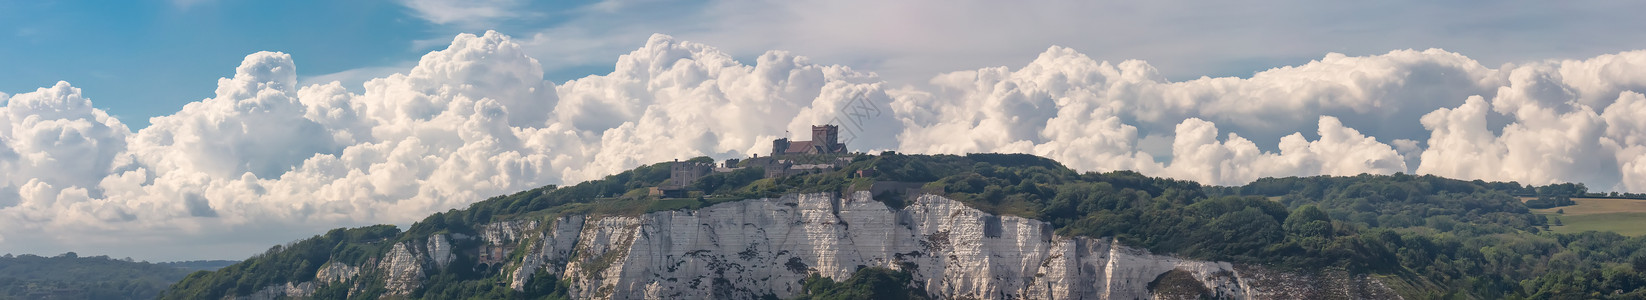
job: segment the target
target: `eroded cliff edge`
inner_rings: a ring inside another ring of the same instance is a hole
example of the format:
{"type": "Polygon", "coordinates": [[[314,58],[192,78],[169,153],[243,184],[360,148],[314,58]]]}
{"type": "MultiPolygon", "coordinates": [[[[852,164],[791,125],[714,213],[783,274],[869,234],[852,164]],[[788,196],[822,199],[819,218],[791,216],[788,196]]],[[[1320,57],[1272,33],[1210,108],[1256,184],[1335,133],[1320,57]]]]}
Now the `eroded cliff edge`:
{"type": "MultiPolygon", "coordinates": [[[[801,281],[811,274],[843,280],[862,267],[883,267],[911,272],[916,285],[936,297],[950,299],[1140,299],[1190,297],[1282,299],[1361,298],[1399,298],[1374,278],[1291,274],[1269,271],[1260,267],[1180,259],[1117,244],[1111,240],[1056,236],[1051,225],[1037,220],[988,214],[938,195],[921,195],[901,209],[891,208],[862,191],[845,197],[819,193],[722,203],[700,209],[657,212],[634,216],[562,216],[541,220],[523,219],[489,223],[475,236],[437,234],[424,241],[398,243],[383,260],[365,268],[377,268],[389,295],[410,295],[423,281],[426,268],[474,267],[451,265],[454,252],[481,257],[477,262],[505,273],[512,288],[522,289],[542,271],[569,284],[571,297],[582,299],[744,299],[768,296],[791,297],[802,290],[801,281]],[[478,249],[452,249],[452,240],[480,240],[478,249]]],[[[288,285],[266,289],[260,296],[305,296],[305,289],[288,285]]],[[[326,281],[373,281],[328,274],[326,281]]],[[[335,272],[355,276],[364,272],[335,272]]]]}

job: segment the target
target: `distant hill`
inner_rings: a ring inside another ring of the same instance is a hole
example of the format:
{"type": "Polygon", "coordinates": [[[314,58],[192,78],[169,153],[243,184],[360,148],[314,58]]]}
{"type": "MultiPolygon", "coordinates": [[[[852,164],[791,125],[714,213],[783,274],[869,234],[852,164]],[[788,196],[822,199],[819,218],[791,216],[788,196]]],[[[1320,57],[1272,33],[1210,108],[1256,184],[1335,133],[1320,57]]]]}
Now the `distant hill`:
{"type": "Polygon", "coordinates": [[[181,279],[192,270],[174,266],[110,258],[106,256],[80,257],[72,251],[58,256],[48,257],[27,254],[21,255],[6,254],[0,257],[0,299],[152,299],[171,284],[181,279]]]}
{"type": "Polygon", "coordinates": [[[155,264],[182,269],[188,272],[199,271],[215,271],[222,268],[240,262],[237,260],[194,260],[190,261],[164,262],[155,264]]]}
{"type": "Polygon", "coordinates": [[[1646,239],[1609,232],[1559,233],[1548,216],[1533,213],[1517,195],[1550,199],[1534,205],[1570,205],[1559,199],[1587,193],[1581,185],[1528,186],[1405,174],[1268,178],[1237,187],[1208,186],[1125,171],[1079,173],[1049,159],[1021,154],[910,155],[886,154],[752,159],[709,172],[659,163],[571,186],[549,186],[477,202],[465,209],[436,213],[405,229],[387,225],[335,230],[281,246],[216,271],[193,272],[160,297],[170,299],[220,299],[226,296],[340,298],[688,298],[737,299],[760,298],[1134,298],[1239,296],[1266,299],[1395,298],[1426,299],[1646,299],[1646,239]]]}

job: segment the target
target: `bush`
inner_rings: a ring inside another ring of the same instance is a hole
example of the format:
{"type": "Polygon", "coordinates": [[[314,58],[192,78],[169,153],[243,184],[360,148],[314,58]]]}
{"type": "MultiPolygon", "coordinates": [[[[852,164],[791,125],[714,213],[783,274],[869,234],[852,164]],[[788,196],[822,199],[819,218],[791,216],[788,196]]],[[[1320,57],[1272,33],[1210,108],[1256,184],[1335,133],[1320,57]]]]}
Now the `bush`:
{"type": "Polygon", "coordinates": [[[916,299],[931,299],[923,290],[912,287],[913,280],[912,275],[906,272],[876,267],[858,269],[847,281],[839,282],[813,274],[803,281],[804,293],[794,298],[805,300],[864,299],[882,299],[893,300],[916,299]]]}

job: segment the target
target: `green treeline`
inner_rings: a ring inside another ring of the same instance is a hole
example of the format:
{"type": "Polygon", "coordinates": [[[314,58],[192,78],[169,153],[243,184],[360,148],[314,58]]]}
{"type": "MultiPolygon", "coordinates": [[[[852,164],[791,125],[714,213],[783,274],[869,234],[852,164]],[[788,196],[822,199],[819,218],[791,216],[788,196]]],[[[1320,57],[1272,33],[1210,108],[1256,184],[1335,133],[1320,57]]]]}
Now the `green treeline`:
{"type": "Polygon", "coordinates": [[[9,254],[0,257],[0,299],[152,299],[186,274],[186,270],[170,266],[145,262],[135,262],[129,259],[112,259],[106,256],[80,257],[72,251],[52,258],[25,254],[16,256],[9,254]]]}

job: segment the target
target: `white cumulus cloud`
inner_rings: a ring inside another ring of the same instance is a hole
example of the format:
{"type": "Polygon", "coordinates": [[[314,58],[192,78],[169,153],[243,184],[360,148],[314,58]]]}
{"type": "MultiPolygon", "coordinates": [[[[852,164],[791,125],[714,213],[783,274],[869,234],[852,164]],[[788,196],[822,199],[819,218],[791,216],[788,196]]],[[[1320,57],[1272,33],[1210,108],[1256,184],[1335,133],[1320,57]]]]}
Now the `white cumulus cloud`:
{"type": "Polygon", "coordinates": [[[1642,112],[1634,97],[1646,88],[1646,50],[1611,54],[1584,60],[1541,61],[1490,68],[1459,54],[1438,50],[1399,50],[1380,55],[1354,57],[1332,53],[1317,61],[1259,72],[1248,78],[1221,77],[1174,82],[1163,79],[1155,68],[1141,61],[1098,62],[1068,48],[1052,47],[1026,66],[1015,69],[1000,67],[940,74],[930,81],[936,90],[893,89],[895,111],[908,129],[899,135],[900,148],[914,152],[951,153],[1002,151],[1047,155],[1082,170],[1132,170],[1217,184],[1240,184],[1265,176],[1410,172],[1465,178],[1544,184],[1569,181],[1585,183],[1598,190],[1638,191],[1642,165],[1638,118],[1642,112]],[[1312,142],[1296,129],[1312,127],[1318,140],[1312,142]],[[1217,141],[1219,126],[1230,133],[1224,141],[1217,141]]]}
{"type": "Polygon", "coordinates": [[[705,155],[724,159],[768,152],[773,139],[787,136],[806,140],[811,124],[839,124],[851,149],[923,153],[1017,152],[1049,156],[1081,171],[1135,170],[1148,174],[1233,186],[1263,177],[1405,172],[1540,184],[1578,180],[1598,190],[1646,192],[1646,51],[1627,52],[1580,60],[1542,61],[1489,68],[1463,55],[1439,50],[1400,50],[1370,57],[1329,54],[1313,62],[1263,71],[1246,78],[1225,77],[1170,81],[1146,61],[1103,62],[1069,48],[1051,47],[1025,66],[985,68],[938,74],[923,86],[891,86],[874,73],[837,65],[822,65],[786,51],[769,51],[745,61],[708,45],[653,34],[642,46],[617,58],[612,72],[558,83],[544,80],[544,66],[507,35],[489,33],[457,35],[446,48],[429,53],[409,69],[366,81],[353,93],[339,81],[301,85],[292,56],[277,52],[252,53],[230,75],[219,80],[215,95],[151,120],[154,125],[134,132],[67,83],[0,98],[0,236],[0,251],[47,253],[102,247],[160,259],[235,258],[331,227],[410,222],[435,211],[459,207],[488,197],[551,184],[573,184],[649,163],[705,155]]]}
{"type": "Polygon", "coordinates": [[[1322,116],[1318,122],[1319,140],[1309,141],[1298,133],[1284,136],[1279,144],[1279,154],[1259,150],[1256,144],[1231,132],[1224,142],[1216,141],[1218,130],[1211,122],[1198,119],[1189,119],[1178,125],[1172,149],[1175,158],[1159,175],[1196,180],[1207,183],[1231,185],[1243,184],[1259,178],[1298,175],[1354,175],[1363,173],[1386,174],[1405,171],[1406,167],[1402,158],[1394,149],[1341,124],[1336,117],[1322,116]]]}
{"type": "Polygon", "coordinates": [[[1422,117],[1421,123],[1432,132],[1417,172],[1444,176],[1541,184],[1564,182],[1583,182],[1593,189],[1640,192],[1646,185],[1638,164],[1644,154],[1640,118],[1646,116],[1639,99],[1646,86],[1646,51],[1633,51],[1596,57],[1591,59],[1537,62],[1523,65],[1507,65],[1495,71],[1506,79],[1493,96],[1474,96],[1458,107],[1439,109],[1422,117]],[[1491,117],[1507,117],[1509,124],[1493,126],[1491,117]]]}
{"type": "MultiPolygon", "coordinates": [[[[261,52],[248,55],[232,76],[219,80],[215,97],[188,104],[175,114],[153,118],[153,126],[134,132],[98,109],[67,83],[10,97],[0,119],[0,213],[1,233],[40,243],[13,242],[1,246],[36,252],[57,252],[73,245],[119,245],[138,241],[78,238],[156,235],[146,254],[228,251],[236,256],[329,227],[412,221],[431,212],[456,207],[491,196],[557,183],[572,183],[596,178],[647,163],[703,155],[734,157],[769,151],[770,140],[787,130],[805,133],[811,123],[845,118],[854,106],[886,107],[891,101],[874,75],[839,66],[816,65],[799,56],[775,50],[747,65],[712,47],[657,35],[633,52],[619,58],[614,72],[557,84],[544,80],[541,66],[507,36],[490,31],[483,35],[458,35],[446,49],[431,52],[409,71],[366,81],[362,93],[352,93],[337,82],[297,87],[296,63],[284,53],[261,52]],[[268,237],[237,244],[188,239],[237,232],[268,237]]],[[[892,148],[891,137],[864,137],[852,145],[892,148]]],[[[872,130],[897,130],[888,110],[872,125],[872,130]]]]}

